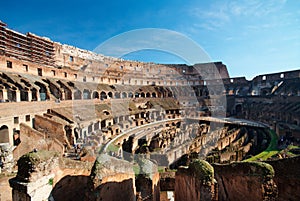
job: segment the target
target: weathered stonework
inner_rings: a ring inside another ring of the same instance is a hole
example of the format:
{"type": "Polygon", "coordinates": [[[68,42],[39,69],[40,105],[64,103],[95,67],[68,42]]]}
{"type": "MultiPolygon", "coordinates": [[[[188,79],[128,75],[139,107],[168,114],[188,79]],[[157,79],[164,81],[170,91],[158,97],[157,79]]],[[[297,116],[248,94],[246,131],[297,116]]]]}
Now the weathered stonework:
{"type": "Polygon", "coordinates": [[[217,200],[215,189],[216,188],[214,178],[214,170],[212,166],[208,162],[201,160],[196,160],[190,163],[189,167],[185,167],[179,168],[176,173],[175,182],[175,200],[180,201],[199,201],[206,200],[204,201],[213,200],[217,200]]]}

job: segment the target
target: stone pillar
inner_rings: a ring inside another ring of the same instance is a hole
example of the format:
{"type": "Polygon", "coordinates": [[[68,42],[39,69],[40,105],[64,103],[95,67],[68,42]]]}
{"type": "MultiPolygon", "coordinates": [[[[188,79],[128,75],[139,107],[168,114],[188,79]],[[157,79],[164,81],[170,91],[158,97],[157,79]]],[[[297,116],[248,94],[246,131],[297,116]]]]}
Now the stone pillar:
{"type": "Polygon", "coordinates": [[[7,89],[4,88],[2,91],[3,91],[3,100],[8,100],[8,96],[7,89]]]}
{"type": "Polygon", "coordinates": [[[32,91],[30,90],[28,90],[28,101],[31,102],[32,100],[32,91]]]}
{"type": "Polygon", "coordinates": [[[37,101],[41,101],[40,92],[38,91],[36,92],[37,100],[37,101]]]}
{"type": "Polygon", "coordinates": [[[20,90],[16,90],[16,102],[20,102],[21,100],[21,94],[20,90]]]}
{"type": "Polygon", "coordinates": [[[65,93],[65,91],[62,91],[62,95],[61,100],[66,100],[65,93]]]}

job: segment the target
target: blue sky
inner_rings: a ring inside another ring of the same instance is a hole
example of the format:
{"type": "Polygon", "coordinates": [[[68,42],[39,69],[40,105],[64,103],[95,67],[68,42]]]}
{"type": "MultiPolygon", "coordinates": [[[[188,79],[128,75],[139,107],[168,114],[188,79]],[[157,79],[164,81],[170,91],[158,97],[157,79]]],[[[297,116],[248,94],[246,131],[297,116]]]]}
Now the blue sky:
{"type": "MultiPolygon", "coordinates": [[[[250,79],[259,74],[300,69],[300,0],[246,0],[236,1],[164,0],[159,1],[155,0],[99,1],[88,0],[84,1],[36,0],[28,1],[5,1],[0,4],[0,20],[8,24],[8,27],[23,33],[29,32],[48,37],[55,41],[79,47],[84,49],[93,50],[100,44],[114,36],[134,29],[151,28],[169,29],[185,35],[200,45],[213,61],[221,61],[227,65],[231,77],[244,76],[250,79]]],[[[148,51],[136,52],[124,57],[130,59],[168,63],[179,63],[183,61],[179,58],[159,51],[148,51]]]]}

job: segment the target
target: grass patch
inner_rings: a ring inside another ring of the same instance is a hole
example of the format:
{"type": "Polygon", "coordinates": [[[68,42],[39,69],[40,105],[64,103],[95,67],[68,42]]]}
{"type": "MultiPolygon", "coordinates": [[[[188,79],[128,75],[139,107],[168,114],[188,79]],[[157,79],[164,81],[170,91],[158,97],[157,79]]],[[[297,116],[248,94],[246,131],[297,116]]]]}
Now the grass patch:
{"type": "Polygon", "coordinates": [[[107,149],[108,152],[111,152],[109,151],[114,152],[118,152],[118,151],[120,147],[113,144],[110,144],[107,149]]]}
{"type": "Polygon", "coordinates": [[[133,170],[135,174],[135,175],[139,175],[140,173],[140,166],[137,164],[133,166],[133,170]]]}
{"type": "Polygon", "coordinates": [[[247,162],[251,161],[266,160],[274,155],[278,154],[280,151],[277,147],[278,138],[276,132],[272,130],[270,130],[268,131],[271,138],[270,143],[266,150],[252,157],[245,160],[243,161],[247,162]]]}

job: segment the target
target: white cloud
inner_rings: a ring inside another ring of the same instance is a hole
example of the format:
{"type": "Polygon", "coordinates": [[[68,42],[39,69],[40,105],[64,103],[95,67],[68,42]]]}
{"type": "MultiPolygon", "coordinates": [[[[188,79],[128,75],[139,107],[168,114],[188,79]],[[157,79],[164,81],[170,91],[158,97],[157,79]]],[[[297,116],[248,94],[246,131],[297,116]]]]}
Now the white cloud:
{"type": "Polygon", "coordinates": [[[227,25],[231,22],[236,18],[245,17],[249,18],[252,17],[263,17],[276,12],[280,10],[286,2],[286,0],[266,0],[262,1],[258,0],[243,0],[241,1],[234,1],[217,3],[211,4],[208,8],[196,7],[193,6],[189,11],[190,15],[197,18],[201,21],[201,27],[209,30],[213,30],[221,28],[227,25]]]}

